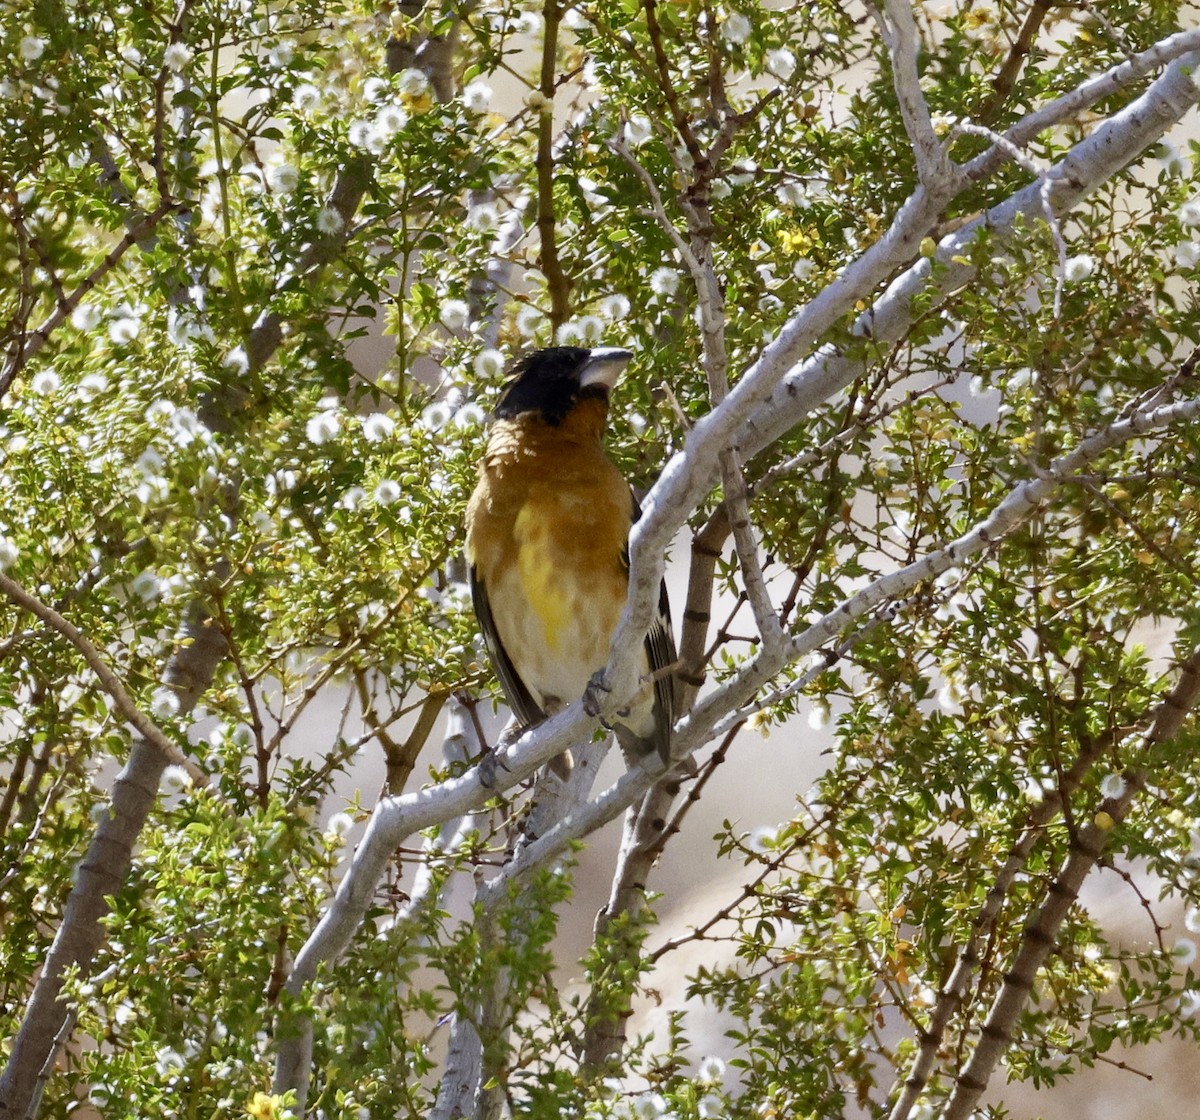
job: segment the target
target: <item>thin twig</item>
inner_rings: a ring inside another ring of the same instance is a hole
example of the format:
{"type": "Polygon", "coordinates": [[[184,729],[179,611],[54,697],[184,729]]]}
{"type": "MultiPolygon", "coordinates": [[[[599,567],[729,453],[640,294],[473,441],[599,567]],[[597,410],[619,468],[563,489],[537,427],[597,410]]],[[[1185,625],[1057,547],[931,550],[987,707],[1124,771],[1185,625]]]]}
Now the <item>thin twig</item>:
{"type": "Polygon", "coordinates": [[[207,785],[210,779],[195,763],[184,755],[176,744],[140,709],[126,690],[120,679],[93,644],[70,621],[27,591],[9,576],[0,573],[0,590],[13,602],[34,615],[69,641],[82,656],[125,720],[151,745],[163,754],[171,764],[182,767],[197,785],[207,785]]]}

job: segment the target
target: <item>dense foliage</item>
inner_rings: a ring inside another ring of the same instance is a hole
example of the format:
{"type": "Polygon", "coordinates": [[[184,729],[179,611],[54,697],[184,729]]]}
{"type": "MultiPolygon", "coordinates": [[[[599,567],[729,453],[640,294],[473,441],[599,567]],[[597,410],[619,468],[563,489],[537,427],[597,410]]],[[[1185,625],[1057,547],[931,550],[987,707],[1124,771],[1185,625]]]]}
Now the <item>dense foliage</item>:
{"type": "MultiPolygon", "coordinates": [[[[45,1077],[46,1050],[13,1062],[0,1093],[0,1116],[44,1115],[326,1117],[531,1114],[639,1117],[967,1115],[988,1043],[1000,1039],[1009,1078],[1050,1084],[1124,1046],[1197,1035],[1200,817],[1195,721],[1197,615],[1200,152],[1137,107],[1174,73],[1183,4],[1124,0],[1068,7],[1003,0],[885,5],[631,0],[588,4],[184,0],[176,5],[39,0],[6,8],[0,24],[0,729],[0,1038],[40,1017],[63,1050],[45,1077]],[[338,954],[309,939],[347,871],[347,844],[373,806],[330,804],[335,778],[374,755],[386,764],[384,803],[457,789],[496,694],[461,577],[462,517],[490,403],[510,361],[534,345],[601,343],[637,351],[611,420],[612,454],[640,489],[671,459],[703,495],[667,489],[653,511],[696,534],[674,557],[713,624],[681,632],[681,656],[709,681],[680,741],[697,755],[703,797],[729,796],[730,734],[834,723],[832,764],[778,829],[728,828],[700,858],[741,867],[743,889],[689,937],[714,944],[667,1036],[631,1038],[597,1060],[594,1035],[673,962],[642,903],[613,909],[586,961],[587,993],[556,986],[556,919],[573,895],[561,848],[511,877],[530,785],[482,786],[393,851],[382,881],[365,881],[359,934],[338,954]],[[1143,887],[1155,941],[1120,942],[1074,899],[1076,870],[1143,887]],[[1045,206],[1004,207],[1115,121],[1136,147],[1091,179],[1041,189],[1045,206]],[[1123,63],[1109,86],[1000,144],[1024,118],[1123,63]],[[109,807],[117,768],[160,794],[140,819],[109,807]],[[729,1032],[729,1067],[688,1043],[693,1018],[720,1015],[729,1032]],[[56,931],[66,1003],[28,1011],[56,931]],[[70,948],[76,895],[102,906],[94,948],[70,948]],[[921,137],[973,172],[941,194],[921,137]],[[705,442],[742,388],[759,394],[708,458],[705,442]],[[95,667],[98,658],[163,739],[148,738],[95,667]],[[896,240],[913,198],[933,197],[930,220],[896,240]],[[779,352],[766,349],[808,313],[820,325],[779,352]],[[291,971],[306,943],[318,962],[311,983],[291,971]],[[785,383],[810,396],[791,413],[785,383]],[[776,362],[761,393],[748,379],[776,362]]],[[[1163,96],[1181,118],[1198,96],[1186,76],[1163,96]]]]}

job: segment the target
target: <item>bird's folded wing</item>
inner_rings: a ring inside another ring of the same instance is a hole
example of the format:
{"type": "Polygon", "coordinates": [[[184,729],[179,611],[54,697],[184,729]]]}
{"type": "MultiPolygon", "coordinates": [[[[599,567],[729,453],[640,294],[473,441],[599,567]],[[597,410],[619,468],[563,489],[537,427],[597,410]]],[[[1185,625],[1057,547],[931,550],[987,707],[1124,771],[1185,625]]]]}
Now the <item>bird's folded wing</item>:
{"type": "Polygon", "coordinates": [[[474,609],[494,667],[514,715],[524,726],[531,726],[542,720],[545,714],[535,701],[517,672],[499,637],[484,583],[478,576],[475,565],[470,566],[470,583],[474,609]]]}

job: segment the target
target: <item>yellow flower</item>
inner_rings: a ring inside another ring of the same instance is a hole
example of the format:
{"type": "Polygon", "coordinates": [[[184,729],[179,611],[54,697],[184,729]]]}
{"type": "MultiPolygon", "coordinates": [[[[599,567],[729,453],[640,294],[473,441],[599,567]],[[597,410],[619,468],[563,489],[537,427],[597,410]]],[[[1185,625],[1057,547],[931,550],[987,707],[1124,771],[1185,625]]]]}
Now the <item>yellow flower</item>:
{"type": "Polygon", "coordinates": [[[806,231],[799,229],[783,230],[779,236],[780,246],[788,253],[803,253],[809,250],[813,244],[813,239],[806,231]]]}
{"type": "Polygon", "coordinates": [[[421,114],[429,110],[434,104],[433,97],[429,91],[424,90],[416,93],[402,92],[399,97],[400,102],[407,111],[413,114],[421,114]]]}
{"type": "Polygon", "coordinates": [[[277,1120],[277,1106],[280,1102],[280,1098],[276,1096],[267,1094],[260,1091],[256,1093],[253,1099],[247,1106],[247,1113],[256,1120],[277,1120]]]}

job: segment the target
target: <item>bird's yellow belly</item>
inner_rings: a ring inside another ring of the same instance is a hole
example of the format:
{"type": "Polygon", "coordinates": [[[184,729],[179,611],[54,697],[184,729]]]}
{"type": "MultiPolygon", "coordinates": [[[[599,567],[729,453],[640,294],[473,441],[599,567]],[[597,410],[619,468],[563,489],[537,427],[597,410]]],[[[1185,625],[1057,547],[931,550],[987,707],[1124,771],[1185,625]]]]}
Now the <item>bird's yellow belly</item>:
{"type": "Polygon", "coordinates": [[[624,604],[625,584],[623,577],[592,572],[586,586],[566,565],[554,562],[554,550],[544,547],[535,532],[525,537],[517,551],[516,562],[501,574],[495,593],[490,595],[495,626],[517,672],[541,707],[550,708],[574,701],[582,695],[593,673],[607,664],[611,639],[624,604]]]}

